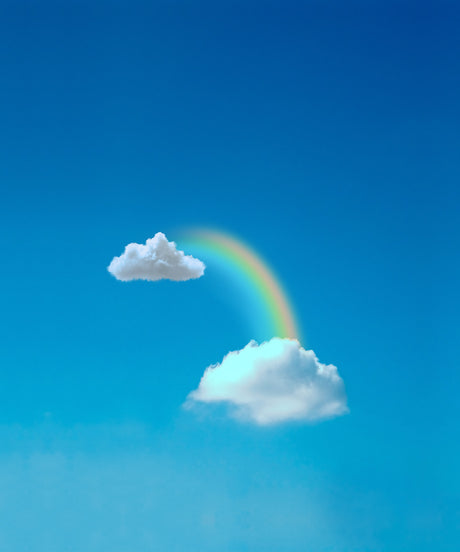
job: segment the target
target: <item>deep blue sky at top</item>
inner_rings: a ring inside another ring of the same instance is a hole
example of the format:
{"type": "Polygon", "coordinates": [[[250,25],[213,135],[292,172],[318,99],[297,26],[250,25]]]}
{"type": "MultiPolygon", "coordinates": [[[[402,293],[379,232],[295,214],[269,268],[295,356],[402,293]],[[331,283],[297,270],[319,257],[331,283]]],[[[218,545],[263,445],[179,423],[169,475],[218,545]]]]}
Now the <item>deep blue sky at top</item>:
{"type": "MultiPolygon", "coordinates": [[[[2,254],[0,320],[2,462],[36,451],[109,455],[112,467],[131,474],[143,472],[137,463],[117,464],[118,447],[136,450],[165,449],[168,460],[190,454],[193,466],[232,465],[217,471],[240,490],[226,499],[222,527],[204,542],[189,527],[183,532],[198,550],[302,550],[309,533],[294,516],[273,524],[271,545],[258,541],[272,490],[278,504],[291,508],[296,499],[288,493],[309,479],[299,465],[320,472],[317,494],[332,514],[335,542],[328,541],[329,523],[310,539],[314,550],[455,550],[454,533],[459,524],[457,458],[458,383],[458,198],[460,9],[455,2],[184,2],[1,2],[0,9],[0,159],[2,254]],[[196,420],[179,410],[186,394],[197,385],[204,368],[255,337],[235,294],[233,307],[225,295],[238,293],[211,273],[197,282],[123,285],[106,273],[108,263],[130,241],[142,242],[159,230],[174,240],[183,226],[210,226],[238,234],[269,260],[289,292],[302,327],[305,347],[314,349],[321,361],[336,364],[346,384],[351,415],[313,427],[292,427],[259,433],[219,419],[196,420]],[[243,504],[250,523],[237,538],[241,521],[231,513],[243,504]],[[279,488],[266,482],[276,480],[278,467],[284,472],[279,488]],[[246,478],[252,469],[261,474],[257,484],[246,478]],[[97,427],[123,427],[142,429],[101,431],[97,427]],[[280,525],[289,527],[289,542],[280,525]],[[250,495],[254,483],[261,494],[250,495]]],[[[153,549],[131,534],[141,521],[125,519],[125,533],[117,535],[119,551],[153,549]]],[[[69,489],[67,463],[47,508],[53,517],[69,489]]],[[[38,522],[32,533],[48,552],[61,541],[38,522]]],[[[0,538],[14,552],[28,551],[27,542],[16,540],[14,522],[0,538]]],[[[115,550],[110,541],[83,540],[76,550],[115,550]]],[[[79,477],[97,481],[98,460],[85,459],[79,477]]],[[[144,482],[131,479],[131,487],[118,493],[128,504],[144,482]]],[[[109,534],[120,519],[120,511],[111,509],[104,522],[109,534]]],[[[161,527],[174,527],[174,508],[170,502],[161,527]]],[[[195,468],[182,466],[180,481],[196,478],[195,468]]],[[[185,550],[162,533],[162,547],[185,550]]],[[[24,511],[19,498],[7,512],[24,511]]],[[[205,492],[213,509],[221,498],[205,492]]],[[[82,512],[88,510],[88,496],[81,495],[82,512]]],[[[30,482],[42,472],[33,464],[30,482]]],[[[96,529],[83,525],[85,535],[96,529]]]]}

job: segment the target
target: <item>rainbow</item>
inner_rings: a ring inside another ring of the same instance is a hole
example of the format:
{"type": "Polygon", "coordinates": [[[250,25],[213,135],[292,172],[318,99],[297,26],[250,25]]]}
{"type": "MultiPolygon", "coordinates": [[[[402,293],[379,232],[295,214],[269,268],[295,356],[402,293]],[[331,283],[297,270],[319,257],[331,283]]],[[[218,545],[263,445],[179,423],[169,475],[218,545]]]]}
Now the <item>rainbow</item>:
{"type": "Polygon", "coordinates": [[[185,242],[217,256],[225,263],[237,269],[251,285],[260,298],[267,309],[273,330],[276,337],[299,339],[299,332],[294,313],[283,287],[273,272],[263,260],[247,245],[240,240],[228,234],[208,229],[187,230],[185,242]]]}

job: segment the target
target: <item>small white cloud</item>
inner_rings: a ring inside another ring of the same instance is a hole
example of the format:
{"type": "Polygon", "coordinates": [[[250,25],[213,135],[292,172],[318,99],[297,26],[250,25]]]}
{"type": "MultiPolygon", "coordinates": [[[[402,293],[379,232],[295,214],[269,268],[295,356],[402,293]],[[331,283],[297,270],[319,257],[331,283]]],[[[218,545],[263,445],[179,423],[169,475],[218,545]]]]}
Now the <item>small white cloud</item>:
{"type": "Polygon", "coordinates": [[[254,340],[241,350],[228,353],[220,364],[212,365],[206,369],[197,389],[189,394],[186,406],[190,406],[195,402],[213,403],[224,402],[232,407],[230,412],[234,417],[262,425],[267,425],[296,420],[316,421],[342,415],[348,412],[344,384],[335,366],[321,364],[313,351],[303,349],[297,340],[274,338],[259,345],[254,340]]]}
{"type": "Polygon", "coordinates": [[[206,266],[199,260],[189,255],[185,255],[183,251],[177,250],[175,242],[169,242],[163,233],[159,232],[152,238],[146,240],[146,244],[129,243],[120,257],[114,257],[107,270],[119,280],[126,281],[139,279],[153,281],[164,279],[182,281],[202,277],[206,266]]]}

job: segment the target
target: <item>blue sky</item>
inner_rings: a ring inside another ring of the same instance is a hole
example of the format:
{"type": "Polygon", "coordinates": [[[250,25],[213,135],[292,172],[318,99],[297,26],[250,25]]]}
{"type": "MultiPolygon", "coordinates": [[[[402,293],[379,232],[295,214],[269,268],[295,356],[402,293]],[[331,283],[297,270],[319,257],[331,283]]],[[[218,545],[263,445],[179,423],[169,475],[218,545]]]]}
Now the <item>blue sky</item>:
{"type": "Polygon", "coordinates": [[[457,551],[460,516],[458,369],[458,198],[460,10],[455,2],[218,2],[15,2],[4,0],[0,6],[0,166],[3,269],[1,273],[0,494],[0,549],[12,552],[251,551],[457,551]],[[205,368],[254,338],[254,319],[239,302],[238,287],[211,270],[199,281],[118,283],[105,269],[128,242],[142,243],[160,230],[174,240],[183,226],[210,226],[239,235],[274,266],[291,298],[301,324],[306,348],[313,349],[322,362],[336,364],[345,383],[350,414],[317,424],[285,424],[263,428],[230,420],[220,411],[192,414],[181,407],[188,393],[196,387],[205,368]]]}

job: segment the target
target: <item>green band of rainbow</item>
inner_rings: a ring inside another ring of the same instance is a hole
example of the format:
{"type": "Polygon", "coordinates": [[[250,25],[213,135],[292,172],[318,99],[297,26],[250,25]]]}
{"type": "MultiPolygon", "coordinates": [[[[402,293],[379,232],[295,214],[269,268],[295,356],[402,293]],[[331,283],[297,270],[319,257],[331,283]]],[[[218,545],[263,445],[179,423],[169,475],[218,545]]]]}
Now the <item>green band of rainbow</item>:
{"type": "Polygon", "coordinates": [[[261,295],[264,303],[269,311],[276,337],[299,339],[299,332],[293,311],[286,294],[281,284],[273,272],[261,258],[249,247],[238,239],[227,234],[207,229],[200,229],[187,232],[187,240],[199,247],[209,250],[234,266],[248,278],[257,292],[261,295]]]}

